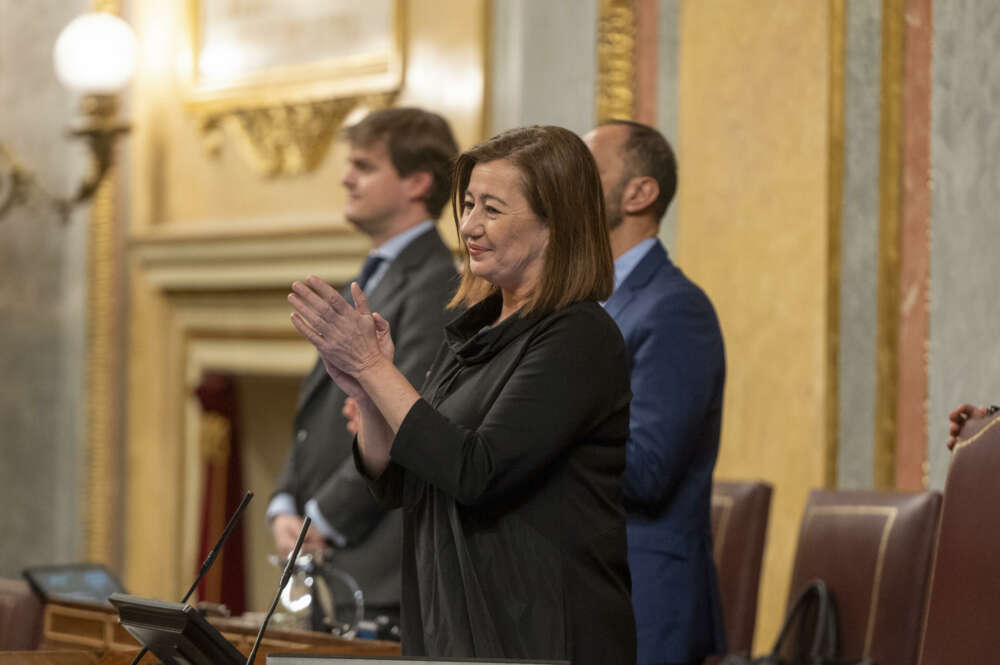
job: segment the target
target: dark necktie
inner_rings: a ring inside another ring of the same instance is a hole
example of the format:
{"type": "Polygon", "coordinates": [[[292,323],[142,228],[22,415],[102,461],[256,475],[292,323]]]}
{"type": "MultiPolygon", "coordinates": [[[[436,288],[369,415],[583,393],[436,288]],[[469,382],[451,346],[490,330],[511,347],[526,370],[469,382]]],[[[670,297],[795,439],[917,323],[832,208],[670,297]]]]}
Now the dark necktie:
{"type": "Polygon", "coordinates": [[[368,282],[385,259],[384,257],[375,254],[371,254],[366,259],[363,265],[357,281],[362,290],[365,290],[368,282]]]}

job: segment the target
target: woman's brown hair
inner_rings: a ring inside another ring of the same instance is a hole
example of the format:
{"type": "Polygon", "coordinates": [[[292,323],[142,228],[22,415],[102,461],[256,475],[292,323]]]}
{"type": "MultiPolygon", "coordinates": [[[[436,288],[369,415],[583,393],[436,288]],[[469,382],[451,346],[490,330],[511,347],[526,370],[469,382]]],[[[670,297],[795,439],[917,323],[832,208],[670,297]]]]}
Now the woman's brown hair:
{"type": "MultiPolygon", "coordinates": [[[[523,193],[536,214],[550,230],[541,280],[521,312],[552,312],[580,300],[607,300],[613,289],[613,267],[601,185],[595,161],[583,141],[570,130],[554,126],[533,126],[509,130],[477,145],[458,157],[452,181],[452,210],[460,240],[461,208],[473,169],[477,164],[506,159],[521,172],[523,193]]],[[[474,305],[496,291],[497,287],[471,273],[469,254],[464,243],[460,241],[463,261],[460,285],[449,307],[474,305]]]]}

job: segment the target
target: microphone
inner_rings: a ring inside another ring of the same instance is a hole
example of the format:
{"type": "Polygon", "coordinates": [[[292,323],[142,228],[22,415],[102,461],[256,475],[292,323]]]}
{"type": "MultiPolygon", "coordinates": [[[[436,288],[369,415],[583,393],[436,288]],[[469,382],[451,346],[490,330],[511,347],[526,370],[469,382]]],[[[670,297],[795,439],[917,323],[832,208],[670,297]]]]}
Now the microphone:
{"type": "Polygon", "coordinates": [[[195,590],[202,579],[208,572],[243,512],[254,496],[252,491],[248,491],[241,503],[237,508],[225,527],[219,539],[207,556],[201,567],[199,574],[180,602],[185,603],[195,590]]]}
{"type": "MultiPolygon", "coordinates": [[[[247,491],[241,503],[230,518],[217,542],[207,556],[194,582],[183,597],[180,602],[185,603],[195,590],[200,582],[210,569],[234,527],[254,495],[252,491],[247,491]]],[[[130,664],[137,665],[148,651],[148,647],[144,646],[130,664]]]]}
{"type": "Polygon", "coordinates": [[[312,519],[306,515],[301,528],[295,546],[290,554],[278,586],[278,590],[264,619],[247,660],[246,665],[253,665],[254,660],[270,618],[275,611],[280,597],[291,576],[294,565],[303,543],[306,534],[311,524],[312,519]]]}

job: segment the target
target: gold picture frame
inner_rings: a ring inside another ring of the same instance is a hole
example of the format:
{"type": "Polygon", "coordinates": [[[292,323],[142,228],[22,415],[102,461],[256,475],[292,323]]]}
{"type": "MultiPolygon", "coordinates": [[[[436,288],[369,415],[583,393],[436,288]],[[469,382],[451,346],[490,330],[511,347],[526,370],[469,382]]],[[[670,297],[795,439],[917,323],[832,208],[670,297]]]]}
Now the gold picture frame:
{"type": "Polygon", "coordinates": [[[292,104],[385,93],[398,90],[402,83],[404,63],[404,20],[401,0],[328,0],[322,3],[291,3],[287,0],[187,0],[188,38],[181,65],[186,102],[201,112],[212,113],[279,104],[292,104]],[[268,20],[280,14],[296,14],[288,11],[290,4],[300,9],[312,7],[311,13],[289,17],[277,25],[268,20]],[[361,42],[375,42],[353,53],[344,53],[361,42]],[[338,44],[316,50],[312,47],[326,41],[338,44]],[[365,34],[350,34],[352,27],[365,34]],[[266,29],[259,29],[261,23],[267,23],[266,29]]]}
{"type": "Polygon", "coordinates": [[[329,0],[319,3],[296,0],[186,0],[186,36],[180,52],[179,73],[185,106],[199,118],[207,150],[216,155],[222,147],[221,131],[236,139],[248,161],[262,174],[273,177],[306,173],[319,165],[333,136],[351,112],[361,107],[376,108],[387,105],[403,85],[405,20],[402,0],[329,0]]]}

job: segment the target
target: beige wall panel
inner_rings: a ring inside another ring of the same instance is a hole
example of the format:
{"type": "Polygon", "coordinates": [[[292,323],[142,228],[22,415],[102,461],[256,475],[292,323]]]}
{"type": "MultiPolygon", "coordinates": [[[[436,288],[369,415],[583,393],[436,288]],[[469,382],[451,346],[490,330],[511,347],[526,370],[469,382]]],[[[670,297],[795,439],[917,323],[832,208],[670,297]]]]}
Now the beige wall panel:
{"type": "Polygon", "coordinates": [[[775,486],[762,583],[756,650],[767,648],[776,633],[784,607],[798,526],[808,489],[825,484],[830,467],[825,448],[827,309],[828,131],[830,17],[828,3],[779,0],[687,0],[681,6],[679,109],[681,171],[677,252],[680,264],[707,292],[718,309],[727,347],[728,370],[722,444],[717,476],[728,478],[765,478],[775,486]]]}
{"type": "Polygon", "coordinates": [[[170,350],[172,340],[169,334],[169,307],[161,295],[150,288],[140,270],[133,266],[129,274],[132,287],[128,393],[130,402],[126,449],[126,477],[124,583],[131,593],[162,599],[179,599],[184,582],[180,579],[188,574],[192,566],[182,566],[180,559],[183,474],[181,422],[178,401],[181,392],[170,388],[182,386],[179,366],[170,350]]]}

